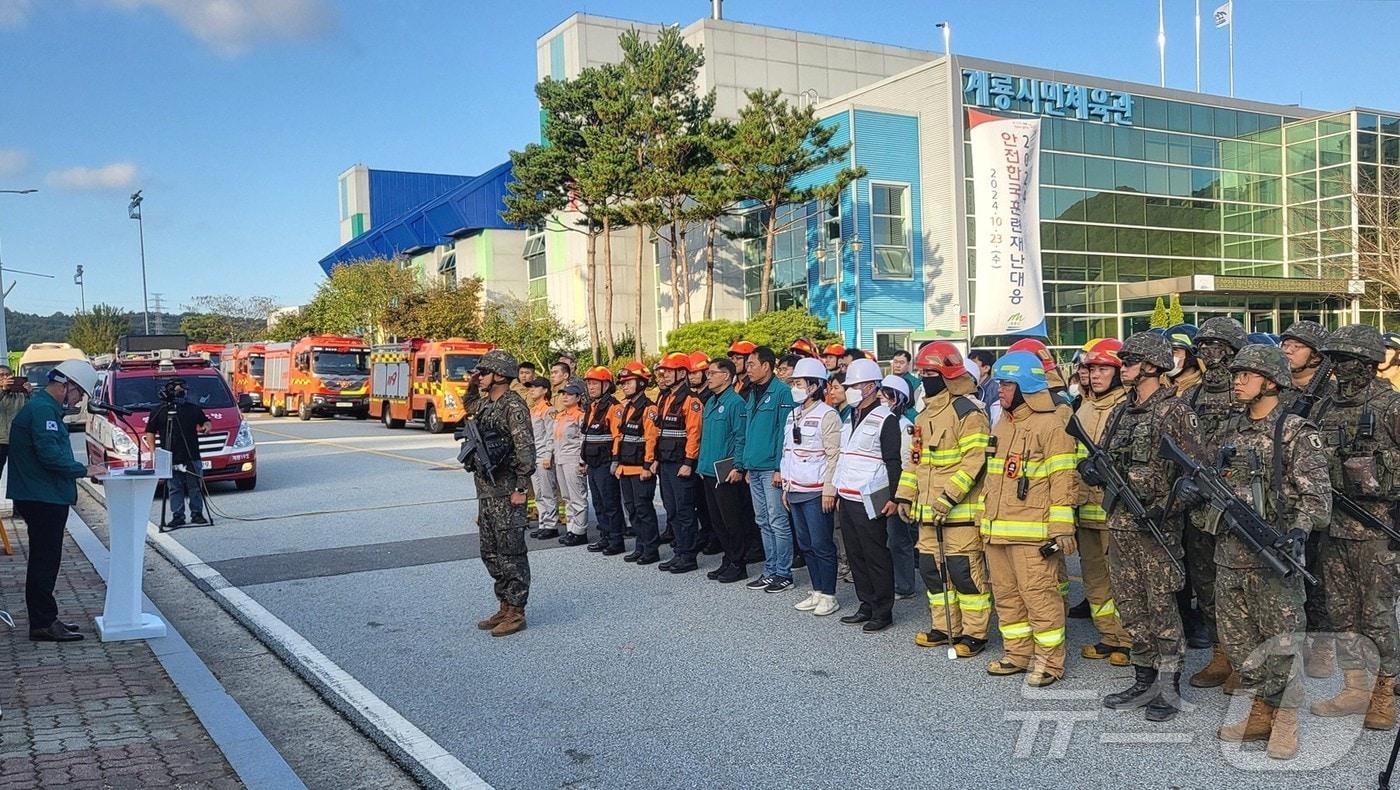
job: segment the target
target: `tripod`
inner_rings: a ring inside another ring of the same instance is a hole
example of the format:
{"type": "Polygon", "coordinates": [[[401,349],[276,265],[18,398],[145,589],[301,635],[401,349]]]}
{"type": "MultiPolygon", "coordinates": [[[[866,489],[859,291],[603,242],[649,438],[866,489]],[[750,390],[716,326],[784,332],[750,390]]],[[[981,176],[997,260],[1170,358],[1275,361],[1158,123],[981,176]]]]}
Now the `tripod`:
{"type": "MultiPolygon", "coordinates": [[[[162,489],[162,501],[159,531],[163,533],[185,525],[170,526],[167,522],[167,509],[171,484],[177,475],[185,475],[181,479],[181,484],[188,486],[188,477],[194,477],[198,482],[200,501],[205,502],[208,497],[208,490],[202,475],[202,470],[189,471],[176,464],[172,469],[171,480],[166,481],[162,489]]],[[[177,403],[170,401],[165,404],[165,426],[164,437],[167,444],[173,443],[177,403]]],[[[187,457],[193,459],[192,463],[202,463],[198,453],[192,451],[188,444],[187,439],[182,432],[180,439],[187,457]]],[[[213,526],[214,522],[210,507],[202,508],[208,520],[207,526],[213,526]]]]}

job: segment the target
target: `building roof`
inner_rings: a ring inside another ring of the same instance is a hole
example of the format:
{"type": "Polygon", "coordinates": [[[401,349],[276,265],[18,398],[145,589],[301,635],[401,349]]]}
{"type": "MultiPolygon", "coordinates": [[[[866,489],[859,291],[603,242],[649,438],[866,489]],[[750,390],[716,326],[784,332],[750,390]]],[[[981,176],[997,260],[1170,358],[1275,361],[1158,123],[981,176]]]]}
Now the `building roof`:
{"type": "Polygon", "coordinates": [[[328,274],[335,265],[357,260],[394,257],[401,254],[413,254],[434,248],[450,239],[484,229],[517,229],[521,227],[507,222],[501,218],[508,183],[512,180],[511,162],[507,161],[425,202],[382,224],[376,224],[362,235],[351,240],[320,260],[321,267],[328,274]]]}
{"type": "Polygon", "coordinates": [[[389,222],[407,213],[416,207],[472,180],[474,176],[386,170],[368,168],[369,202],[371,225],[389,222]]]}

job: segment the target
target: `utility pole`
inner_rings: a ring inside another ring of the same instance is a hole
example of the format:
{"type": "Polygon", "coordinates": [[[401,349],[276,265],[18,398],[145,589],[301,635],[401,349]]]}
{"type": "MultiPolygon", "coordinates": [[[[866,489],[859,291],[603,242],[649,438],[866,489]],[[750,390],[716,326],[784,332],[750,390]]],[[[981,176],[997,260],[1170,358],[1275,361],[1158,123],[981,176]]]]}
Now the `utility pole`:
{"type": "Polygon", "coordinates": [[[84,268],[80,263],[76,268],[74,276],[74,284],[80,288],[80,312],[86,313],[85,305],[84,272],[84,268]]]}
{"type": "MultiPolygon", "coordinates": [[[[4,272],[3,263],[3,257],[0,257],[0,364],[8,364],[8,341],[4,301],[13,285],[8,289],[4,288],[3,276],[4,272]]],[[[0,193],[24,195],[36,193],[37,189],[30,188],[28,189],[2,189],[0,193]]]]}
{"type": "Polygon", "coordinates": [[[144,252],[144,236],[141,206],[143,199],[141,194],[143,190],[139,190],[131,195],[129,206],[129,218],[136,220],[138,224],[138,229],[142,278],[144,321],[144,333],[150,335],[150,311],[147,299],[147,282],[144,252]]]}

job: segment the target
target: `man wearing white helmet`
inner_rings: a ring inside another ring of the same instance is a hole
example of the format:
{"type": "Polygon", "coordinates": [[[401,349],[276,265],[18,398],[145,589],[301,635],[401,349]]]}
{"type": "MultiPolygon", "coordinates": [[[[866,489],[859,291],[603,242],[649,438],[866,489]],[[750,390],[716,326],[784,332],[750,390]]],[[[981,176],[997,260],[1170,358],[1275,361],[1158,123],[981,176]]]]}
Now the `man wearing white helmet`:
{"type": "Polygon", "coordinates": [[[65,409],[76,405],[96,388],[97,372],[85,360],[66,360],[49,372],[47,383],[13,419],[10,438],[10,468],[6,495],[14,501],[15,512],[25,521],[29,538],[29,551],[25,590],[31,641],[78,641],[84,637],[72,626],[59,620],[54,589],[60,566],[65,525],[69,510],[76,502],[76,479],[106,473],[102,465],[87,466],[75,460],[63,418],[65,409]]]}

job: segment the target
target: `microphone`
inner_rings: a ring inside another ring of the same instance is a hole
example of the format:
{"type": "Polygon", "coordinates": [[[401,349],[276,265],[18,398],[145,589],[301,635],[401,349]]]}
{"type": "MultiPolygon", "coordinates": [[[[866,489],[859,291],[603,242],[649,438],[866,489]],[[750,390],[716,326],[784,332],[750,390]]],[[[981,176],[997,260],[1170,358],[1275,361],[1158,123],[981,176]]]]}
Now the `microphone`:
{"type": "Polygon", "coordinates": [[[131,416],[134,414],[133,410],[113,404],[97,401],[89,400],[87,407],[90,412],[101,414],[115,414],[121,416],[131,416]]]}

